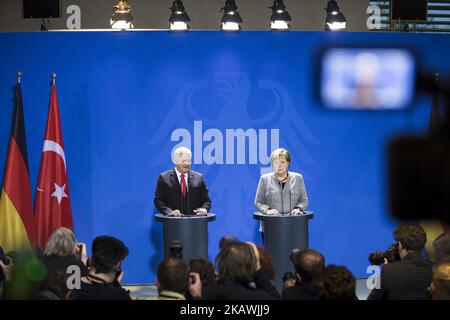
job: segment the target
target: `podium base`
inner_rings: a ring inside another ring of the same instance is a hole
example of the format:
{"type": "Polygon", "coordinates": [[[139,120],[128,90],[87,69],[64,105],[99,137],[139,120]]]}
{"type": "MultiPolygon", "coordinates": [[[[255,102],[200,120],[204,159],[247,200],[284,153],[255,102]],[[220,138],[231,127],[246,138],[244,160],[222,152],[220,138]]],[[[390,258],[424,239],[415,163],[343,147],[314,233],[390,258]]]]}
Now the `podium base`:
{"type": "Polygon", "coordinates": [[[182,254],[183,260],[187,262],[194,257],[208,258],[208,222],[215,220],[215,214],[209,214],[206,216],[198,216],[194,215],[190,216],[174,217],[158,214],[156,216],[156,220],[163,223],[164,247],[164,257],[166,260],[170,255],[169,246],[175,239],[181,242],[183,246],[182,254]]]}

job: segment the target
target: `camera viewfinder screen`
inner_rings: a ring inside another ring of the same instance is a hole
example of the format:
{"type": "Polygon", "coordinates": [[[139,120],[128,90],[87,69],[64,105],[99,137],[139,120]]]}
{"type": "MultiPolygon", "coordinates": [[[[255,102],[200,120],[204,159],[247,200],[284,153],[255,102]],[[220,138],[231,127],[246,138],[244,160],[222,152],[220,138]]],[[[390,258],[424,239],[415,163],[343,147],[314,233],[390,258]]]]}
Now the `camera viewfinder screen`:
{"type": "Polygon", "coordinates": [[[415,94],[415,85],[416,65],[415,58],[407,49],[374,49],[352,48],[334,48],[326,51],[321,62],[320,96],[323,104],[327,107],[333,109],[378,110],[396,110],[406,108],[413,99],[415,94]]]}

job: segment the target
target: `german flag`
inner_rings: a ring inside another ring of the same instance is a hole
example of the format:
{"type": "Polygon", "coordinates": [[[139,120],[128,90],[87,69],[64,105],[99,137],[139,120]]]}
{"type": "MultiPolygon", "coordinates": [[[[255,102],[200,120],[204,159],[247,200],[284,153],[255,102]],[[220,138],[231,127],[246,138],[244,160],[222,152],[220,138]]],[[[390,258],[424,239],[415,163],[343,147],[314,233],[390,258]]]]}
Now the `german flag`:
{"type": "Polygon", "coordinates": [[[20,81],[20,76],[18,80],[14,113],[5,170],[4,173],[3,184],[0,201],[0,245],[5,252],[16,251],[33,250],[35,242],[34,238],[35,234],[33,218],[32,196],[30,184],[30,179],[27,156],[27,151],[23,108],[20,81]]]}

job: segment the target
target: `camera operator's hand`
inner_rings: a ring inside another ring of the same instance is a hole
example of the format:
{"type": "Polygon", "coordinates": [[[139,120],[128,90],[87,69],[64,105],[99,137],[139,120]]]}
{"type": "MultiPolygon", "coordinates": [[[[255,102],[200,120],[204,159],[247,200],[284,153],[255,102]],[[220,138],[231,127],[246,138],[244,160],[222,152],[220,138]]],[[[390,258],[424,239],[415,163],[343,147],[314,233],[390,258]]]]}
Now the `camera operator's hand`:
{"type": "Polygon", "coordinates": [[[87,265],[88,256],[87,255],[86,244],[82,243],[78,243],[77,248],[77,253],[80,257],[84,265],[87,265]]]}
{"type": "Polygon", "coordinates": [[[189,287],[188,289],[191,297],[193,298],[200,299],[202,296],[202,286],[201,279],[199,274],[194,272],[191,272],[189,278],[189,287]]]}
{"type": "Polygon", "coordinates": [[[289,279],[284,280],[282,286],[283,290],[290,287],[294,286],[296,284],[296,280],[291,278],[287,278],[289,279]]]}
{"type": "Polygon", "coordinates": [[[259,270],[261,268],[260,257],[259,251],[256,245],[252,242],[246,242],[252,249],[256,258],[256,270],[259,270]]]}
{"type": "Polygon", "coordinates": [[[0,261],[0,268],[2,269],[5,279],[6,282],[10,282],[12,277],[13,264],[13,260],[9,257],[5,256],[6,260],[7,261],[1,260],[0,261]]]}
{"type": "Polygon", "coordinates": [[[277,211],[279,210],[273,209],[268,209],[266,212],[267,215],[279,215],[281,214],[277,211]]]}
{"type": "Polygon", "coordinates": [[[298,208],[294,208],[291,212],[292,215],[298,215],[302,214],[302,211],[298,208]]]}
{"type": "Polygon", "coordinates": [[[192,211],[197,215],[204,216],[208,215],[207,214],[207,210],[203,208],[199,208],[192,211]]]}
{"type": "Polygon", "coordinates": [[[174,210],[168,215],[171,216],[175,216],[177,217],[182,216],[181,212],[177,209],[175,210],[174,210]]]}

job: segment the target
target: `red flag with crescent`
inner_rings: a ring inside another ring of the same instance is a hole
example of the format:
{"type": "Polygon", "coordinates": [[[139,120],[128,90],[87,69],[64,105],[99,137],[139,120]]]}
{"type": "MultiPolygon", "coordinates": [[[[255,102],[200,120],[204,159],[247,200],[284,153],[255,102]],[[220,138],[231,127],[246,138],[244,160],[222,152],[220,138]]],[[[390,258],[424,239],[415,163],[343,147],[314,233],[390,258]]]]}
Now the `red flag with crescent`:
{"type": "Polygon", "coordinates": [[[43,147],[41,157],[41,161],[38,182],[36,191],[34,211],[38,246],[44,251],[46,243],[54,229],[61,227],[65,227],[73,230],[73,226],[67,169],[66,157],[65,153],[55,84],[53,83],[51,87],[51,93],[49,110],[43,147]]]}

